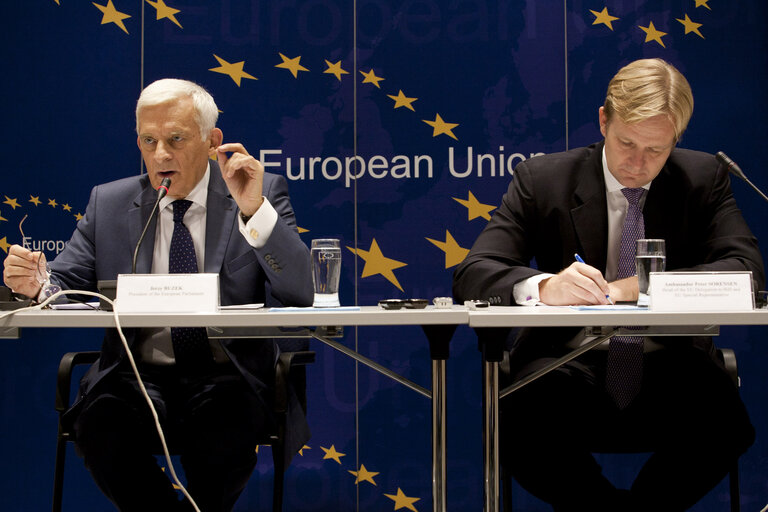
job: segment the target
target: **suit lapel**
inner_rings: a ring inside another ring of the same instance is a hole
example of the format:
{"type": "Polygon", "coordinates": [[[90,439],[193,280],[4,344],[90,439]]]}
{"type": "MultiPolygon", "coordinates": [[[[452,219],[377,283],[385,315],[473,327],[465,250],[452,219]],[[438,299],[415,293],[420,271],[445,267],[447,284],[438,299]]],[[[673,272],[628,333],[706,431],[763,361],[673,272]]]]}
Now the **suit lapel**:
{"type": "Polygon", "coordinates": [[[576,206],[571,209],[571,217],[578,241],[582,257],[588,262],[604,271],[607,257],[606,239],[607,235],[607,205],[602,166],[602,152],[603,144],[599,143],[595,148],[591,157],[579,171],[580,177],[579,182],[574,192],[576,206]]]}
{"type": "Polygon", "coordinates": [[[206,232],[204,271],[208,273],[219,273],[221,269],[232,231],[236,221],[235,216],[237,212],[236,204],[232,198],[221,176],[220,168],[215,161],[211,161],[210,178],[209,183],[207,205],[206,232]]]}
{"type": "MultiPolygon", "coordinates": [[[[135,248],[144,227],[150,215],[157,197],[155,191],[151,186],[147,175],[143,175],[141,180],[142,190],[134,199],[127,212],[128,234],[131,248],[135,248]]],[[[148,227],[138,254],[136,268],[136,273],[150,273],[152,262],[157,221],[156,215],[148,227]]]]}

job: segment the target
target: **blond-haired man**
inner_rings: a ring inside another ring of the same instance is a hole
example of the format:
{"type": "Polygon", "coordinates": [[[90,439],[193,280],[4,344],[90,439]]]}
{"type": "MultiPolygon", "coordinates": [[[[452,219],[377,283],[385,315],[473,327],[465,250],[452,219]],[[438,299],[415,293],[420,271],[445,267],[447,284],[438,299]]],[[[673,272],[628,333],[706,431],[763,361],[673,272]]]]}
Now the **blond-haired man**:
{"type": "MultiPolygon", "coordinates": [[[[674,67],[659,59],[638,60],[622,68],[610,82],[604,105],[597,112],[604,141],[585,148],[534,158],[520,164],[499,209],[454,274],[454,294],[458,300],[485,298],[498,305],[552,305],[607,304],[609,300],[634,301],[638,296],[638,282],[623,249],[640,237],[666,239],[667,270],[749,270],[761,286],[765,278],[761,253],[732,196],[727,171],[712,155],[675,148],[694,110],[690,84],[674,67]],[[577,252],[586,263],[573,262],[577,252]]],[[[501,462],[523,487],[561,511],[683,510],[693,505],[725,476],[731,464],[753,443],[754,431],[737,390],[726,373],[710,338],[629,339],[585,354],[507,397],[501,404],[501,462]],[[590,450],[603,444],[632,443],[632,436],[642,436],[654,450],[629,489],[618,489],[604,477],[590,450]]],[[[567,328],[523,329],[510,345],[510,378],[517,380],[570,351],[577,333],[567,328]]]]}

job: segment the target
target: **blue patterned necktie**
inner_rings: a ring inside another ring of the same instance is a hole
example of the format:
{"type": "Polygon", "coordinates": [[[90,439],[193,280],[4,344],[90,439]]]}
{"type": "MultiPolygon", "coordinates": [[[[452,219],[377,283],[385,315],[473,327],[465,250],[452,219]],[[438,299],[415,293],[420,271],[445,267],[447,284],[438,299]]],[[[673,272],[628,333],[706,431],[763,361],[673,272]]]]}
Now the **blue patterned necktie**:
{"type": "MultiPolygon", "coordinates": [[[[172,343],[177,367],[189,372],[203,369],[214,362],[205,328],[171,328],[172,343]]],[[[169,255],[169,273],[198,273],[196,254],[191,234],[183,222],[183,217],[193,202],[186,200],[177,200],[172,203],[174,227],[171,240],[169,255]]]]}
{"type": "MultiPolygon", "coordinates": [[[[606,376],[606,389],[620,410],[626,408],[639,392],[641,386],[643,369],[643,337],[613,337],[610,341],[607,361],[606,376]]],[[[636,274],[635,260],[636,250],[636,241],[645,237],[644,222],[643,215],[639,203],[644,191],[644,188],[623,188],[622,192],[629,202],[629,206],[622,230],[622,236],[620,246],[617,279],[622,279],[636,274]]]]}

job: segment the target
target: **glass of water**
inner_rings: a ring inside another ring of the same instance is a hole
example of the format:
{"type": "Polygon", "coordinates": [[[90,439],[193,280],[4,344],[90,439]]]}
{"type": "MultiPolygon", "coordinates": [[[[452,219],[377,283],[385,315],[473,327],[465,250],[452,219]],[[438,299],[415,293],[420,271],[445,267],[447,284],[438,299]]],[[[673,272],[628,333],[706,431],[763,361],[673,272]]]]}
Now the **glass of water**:
{"type": "Polygon", "coordinates": [[[648,304],[649,300],[649,276],[651,272],[664,272],[666,263],[665,240],[661,239],[637,239],[636,262],[636,271],[638,279],[639,291],[638,305],[648,304]]]}
{"type": "Polygon", "coordinates": [[[314,286],[314,298],[313,307],[336,307],[340,306],[338,290],[340,277],[341,259],[340,241],[336,239],[314,239],[311,243],[312,274],[314,286]]]}

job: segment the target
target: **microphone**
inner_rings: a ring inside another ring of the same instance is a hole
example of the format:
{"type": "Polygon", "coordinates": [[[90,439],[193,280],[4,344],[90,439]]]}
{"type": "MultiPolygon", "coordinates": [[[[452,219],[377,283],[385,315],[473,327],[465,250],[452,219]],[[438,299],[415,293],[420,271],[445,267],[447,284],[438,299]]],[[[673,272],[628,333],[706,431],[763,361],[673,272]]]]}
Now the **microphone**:
{"type": "Polygon", "coordinates": [[[149,217],[139,238],[133,254],[131,274],[136,274],[136,267],[138,252],[144,237],[149,226],[158,209],[159,203],[163,197],[165,197],[171,184],[170,178],[164,178],[159,186],[157,190],[158,192],[156,201],[149,217]]]}
{"type": "Polygon", "coordinates": [[[767,196],[749,180],[738,165],[724,153],[721,151],[715,154],[716,159],[724,165],[730,173],[744,181],[752,188],[766,201],[768,201],[768,196],[767,196]]]}

